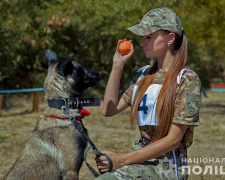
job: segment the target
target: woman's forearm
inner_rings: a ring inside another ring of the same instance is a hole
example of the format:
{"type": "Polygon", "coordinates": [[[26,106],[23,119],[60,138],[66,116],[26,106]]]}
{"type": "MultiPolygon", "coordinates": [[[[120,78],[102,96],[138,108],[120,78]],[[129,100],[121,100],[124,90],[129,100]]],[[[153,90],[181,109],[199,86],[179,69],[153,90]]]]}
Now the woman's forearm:
{"type": "Polygon", "coordinates": [[[165,137],[149,145],[135,151],[133,151],[129,153],[121,155],[122,160],[123,158],[124,165],[127,165],[141,162],[145,161],[161,156],[161,155],[166,153],[177,148],[177,146],[168,141],[169,140],[165,137]]]}
{"type": "Polygon", "coordinates": [[[160,156],[170,151],[174,150],[178,148],[181,140],[187,128],[187,125],[180,124],[178,125],[174,125],[172,124],[170,128],[169,132],[167,136],[151,144],[138,150],[125,154],[121,155],[120,159],[121,158],[124,164],[125,165],[142,162],[142,161],[146,161],[160,156]]]}
{"type": "Polygon", "coordinates": [[[110,74],[108,82],[105,93],[104,97],[103,106],[103,115],[108,116],[109,116],[115,112],[118,104],[118,99],[119,89],[120,81],[123,69],[123,65],[118,66],[114,65],[110,74]]]}
{"type": "MultiPolygon", "coordinates": [[[[119,154],[108,151],[100,151],[104,154],[110,157],[113,162],[113,170],[120,168],[126,165],[137,163],[138,163],[152,159],[156,158],[172,150],[174,150],[178,148],[181,140],[187,128],[187,125],[181,124],[171,124],[169,131],[167,136],[149,145],[135,151],[133,151],[129,153],[123,154],[119,154]]],[[[104,157],[97,157],[96,160],[98,167],[98,169],[102,172],[107,172],[109,169],[109,164],[107,158],[103,156],[104,157]]]]}
{"type": "Polygon", "coordinates": [[[118,94],[119,96],[119,89],[120,81],[124,65],[125,65],[132,56],[132,55],[134,52],[133,45],[131,45],[131,49],[129,53],[126,55],[122,55],[119,50],[119,44],[124,40],[119,40],[117,46],[117,47],[113,60],[113,67],[111,72],[110,75],[106,89],[104,97],[103,108],[103,112],[102,112],[104,116],[112,116],[119,113],[121,111],[128,107],[127,103],[120,101],[120,104],[118,100],[119,99],[118,94]],[[119,103],[119,107],[118,105],[119,103]]]}

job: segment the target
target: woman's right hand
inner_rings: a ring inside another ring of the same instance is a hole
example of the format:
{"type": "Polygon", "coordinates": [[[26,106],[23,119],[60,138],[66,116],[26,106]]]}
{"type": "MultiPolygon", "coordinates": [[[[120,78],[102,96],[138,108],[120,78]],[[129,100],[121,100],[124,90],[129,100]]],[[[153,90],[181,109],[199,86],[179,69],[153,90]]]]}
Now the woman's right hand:
{"type": "MultiPolygon", "coordinates": [[[[119,40],[117,46],[117,47],[113,60],[113,66],[117,66],[118,67],[124,66],[132,56],[134,52],[133,43],[131,46],[131,51],[126,55],[122,55],[119,50],[119,44],[125,40],[127,40],[125,39],[123,40],[119,40]]],[[[132,40],[129,41],[132,42],[132,40]]]]}

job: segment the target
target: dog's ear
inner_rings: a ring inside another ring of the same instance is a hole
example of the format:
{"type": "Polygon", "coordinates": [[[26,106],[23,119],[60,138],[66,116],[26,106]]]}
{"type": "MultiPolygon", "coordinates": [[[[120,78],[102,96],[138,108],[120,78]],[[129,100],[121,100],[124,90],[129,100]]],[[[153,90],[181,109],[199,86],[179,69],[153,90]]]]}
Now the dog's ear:
{"type": "Polygon", "coordinates": [[[57,62],[58,59],[56,54],[49,49],[48,49],[45,54],[45,57],[48,62],[48,66],[49,66],[53,63],[57,62]]]}
{"type": "Polygon", "coordinates": [[[59,72],[61,74],[65,76],[72,74],[74,67],[74,66],[71,61],[75,59],[71,57],[67,57],[69,58],[60,58],[59,63],[57,69],[59,72]]]}

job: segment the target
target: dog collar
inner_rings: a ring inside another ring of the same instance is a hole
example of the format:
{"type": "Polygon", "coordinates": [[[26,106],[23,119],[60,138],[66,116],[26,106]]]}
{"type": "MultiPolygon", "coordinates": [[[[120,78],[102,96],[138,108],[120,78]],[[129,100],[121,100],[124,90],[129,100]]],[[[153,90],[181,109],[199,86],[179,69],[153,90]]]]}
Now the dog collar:
{"type": "Polygon", "coordinates": [[[87,98],[83,97],[85,98],[65,98],[48,100],[48,106],[52,108],[56,108],[61,109],[62,106],[65,106],[71,109],[76,109],[81,107],[94,106],[100,106],[100,98],[87,98]]]}
{"type": "MultiPolygon", "coordinates": [[[[85,116],[93,115],[88,111],[86,110],[88,109],[82,109],[80,113],[80,116],[74,118],[79,121],[85,116]]],[[[70,119],[68,117],[64,118],[58,116],[52,115],[48,117],[51,117],[59,119],[70,119]]]]}

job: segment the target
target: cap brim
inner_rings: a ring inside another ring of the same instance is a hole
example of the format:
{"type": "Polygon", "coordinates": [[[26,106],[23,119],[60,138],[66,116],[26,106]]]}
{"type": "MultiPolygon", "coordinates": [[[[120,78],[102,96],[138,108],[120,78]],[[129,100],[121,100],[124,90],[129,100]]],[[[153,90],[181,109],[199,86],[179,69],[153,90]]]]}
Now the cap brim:
{"type": "Polygon", "coordinates": [[[156,26],[151,26],[147,25],[149,26],[140,23],[140,24],[135,25],[130,27],[126,29],[127,32],[131,32],[139,36],[143,36],[151,34],[159,30],[156,26]]]}

